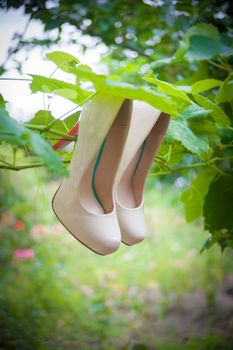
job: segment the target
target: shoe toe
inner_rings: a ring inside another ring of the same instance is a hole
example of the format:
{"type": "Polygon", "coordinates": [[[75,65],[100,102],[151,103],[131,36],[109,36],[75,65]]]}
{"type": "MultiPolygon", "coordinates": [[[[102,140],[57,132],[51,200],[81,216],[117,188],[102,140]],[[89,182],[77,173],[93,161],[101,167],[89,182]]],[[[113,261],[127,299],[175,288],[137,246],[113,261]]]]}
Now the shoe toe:
{"type": "Polygon", "coordinates": [[[77,205],[70,205],[67,201],[66,210],[64,210],[64,202],[58,201],[56,197],[53,203],[53,209],[56,215],[61,222],[70,233],[79,241],[85,246],[95,252],[101,255],[105,255],[110,254],[114,252],[119,248],[121,241],[121,234],[119,226],[115,212],[110,214],[104,215],[95,215],[86,211],[79,206],[77,210],[77,205]]]}
{"type": "Polygon", "coordinates": [[[117,205],[117,212],[118,220],[121,232],[121,241],[126,244],[129,245],[133,245],[143,241],[146,235],[146,230],[147,232],[146,226],[143,207],[135,208],[125,208],[121,206],[117,205]]]}

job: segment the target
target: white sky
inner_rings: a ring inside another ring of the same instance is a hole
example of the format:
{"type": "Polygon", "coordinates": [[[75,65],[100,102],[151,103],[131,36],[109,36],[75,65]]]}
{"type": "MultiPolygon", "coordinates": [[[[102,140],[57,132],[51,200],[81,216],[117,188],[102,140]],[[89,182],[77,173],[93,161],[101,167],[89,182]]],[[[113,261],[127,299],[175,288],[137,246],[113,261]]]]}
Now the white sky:
{"type": "MultiPolygon", "coordinates": [[[[23,51],[18,53],[16,57],[22,62],[26,61],[23,65],[23,75],[20,75],[14,68],[14,62],[10,61],[8,64],[9,71],[0,77],[20,78],[24,77],[28,78],[27,73],[48,76],[54,71],[55,67],[53,63],[45,60],[45,54],[51,51],[60,50],[65,51],[79,58],[82,62],[91,66],[98,72],[106,72],[106,67],[100,64],[101,54],[105,53],[107,49],[102,43],[93,48],[88,49],[85,54],[81,54],[80,48],[76,45],[72,45],[66,46],[65,41],[66,37],[72,35],[88,44],[92,47],[93,40],[74,31],[74,27],[66,25],[63,28],[63,35],[62,37],[64,44],[54,45],[49,49],[33,49],[29,54],[28,60],[25,61],[26,55],[23,51]]],[[[30,120],[36,111],[44,108],[43,93],[31,94],[28,82],[20,81],[6,81],[0,80],[0,92],[8,102],[7,108],[13,118],[22,121],[30,120]]],[[[0,34],[1,38],[0,45],[0,66],[7,55],[7,50],[11,44],[11,40],[15,32],[21,33],[24,29],[28,17],[24,15],[22,9],[17,10],[0,11],[0,34]]],[[[59,117],[74,107],[73,103],[60,97],[54,97],[50,102],[50,109],[55,117],[59,117]]],[[[38,21],[32,21],[30,24],[24,39],[29,39],[34,36],[39,39],[43,38],[43,25],[38,21]]],[[[74,81],[73,77],[57,71],[53,77],[59,79],[63,79],[70,82],[74,81]]],[[[53,37],[55,33],[56,29],[49,34],[53,37]]],[[[48,101],[45,97],[45,105],[48,106],[48,101]]]]}

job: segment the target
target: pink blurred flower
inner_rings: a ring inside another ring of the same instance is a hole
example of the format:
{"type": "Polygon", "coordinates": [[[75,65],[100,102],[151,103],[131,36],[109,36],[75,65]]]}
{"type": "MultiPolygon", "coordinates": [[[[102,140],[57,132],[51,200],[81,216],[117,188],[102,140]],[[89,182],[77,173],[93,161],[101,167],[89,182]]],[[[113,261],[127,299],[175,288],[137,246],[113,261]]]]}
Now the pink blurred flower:
{"type": "Polygon", "coordinates": [[[40,224],[36,225],[32,228],[32,230],[33,234],[38,235],[43,235],[45,233],[46,229],[44,225],[40,224]]]}
{"type": "Polygon", "coordinates": [[[24,230],[25,226],[25,224],[20,220],[16,220],[14,226],[17,231],[21,231],[24,230]]]}
{"type": "Polygon", "coordinates": [[[56,226],[55,224],[52,228],[53,233],[56,234],[60,234],[62,231],[62,226],[58,224],[56,226]]]}
{"type": "Polygon", "coordinates": [[[30,249],[17,249],[14,251],[14,255],[16,259],[23,260],[28,260],[32,259],[35,255],[34,250],[29,248],[30,249]]]}

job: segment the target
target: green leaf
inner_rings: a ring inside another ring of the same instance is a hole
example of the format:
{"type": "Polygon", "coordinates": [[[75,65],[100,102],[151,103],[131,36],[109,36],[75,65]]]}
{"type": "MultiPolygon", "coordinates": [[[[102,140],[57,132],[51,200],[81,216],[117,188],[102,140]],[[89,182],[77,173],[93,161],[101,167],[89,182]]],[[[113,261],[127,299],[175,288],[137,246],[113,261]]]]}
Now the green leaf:
{"type": "Polygon", "coordinates": [[[158,152],[158,156],[161,158],[165,159],[167,163],[169,166],[173,166],[181,162],[183,158],[185,153],[186,153],[186,149],[185,148],[180,142],[174,141],[172,143],[167,141],[167,135],[166,135],[163,142],[160,147],[158,152]]]}
{"type": "Polygon", "coordinates": [[[230,125],[230,121],[228,117],[222,109],[217,105],[205,97],[201,95],[194,93],[193,94],[194,98],[197,103],[202,107],[208,110],[211,110],[211,112],[209,113],[214,120],[220,125],[224,126],[228,126],[230,125]]]}
{"type": "Polygon", "coordinates": [[[39,91],[47,93],[52,93],[63,97],[77,104],[77,105],[81,105],[83,104],[95,94],[92,92],[81,89],[79,86],[52,78],[47,78],[42,76],[36,75],[32,75],[33,80],[30,84],[31,91],[34,93],[39,91]]]}
{"type": "MultiPolygon", "coordinates": [[[[71,130],[75,124],[76,124],[78,120],[80,115],[80,111],[79,111],[77,112],[76,112],[65,118],[66,119],[61,120],[62,124],[66,126],[64,127],[69,130],[71,130]]],[[[55,122],[54,127],[56,123],[57,122],[55,122]]]]}
{"type": "Polygon", "coordinates": [[[42,110],[38,110],[40,111],[37,111],[34,117],[30,120],[30,124],[33,125],[35,125],[48,126],[50,122],[54,120],[55,119],[52,115],[50,111],[42,110]]]}
{"type": "Polygon", "coordinates": [[[199,60],[204,60],[209,59],[218,54],[221,54],[221,50],[222,50],[220,41],[215,40],[209,37],[200,35],[195,35],[190,38],[190,45],[187,51],[185,56],[190,59],[199,60]]]}
{"type": "Polygon", "coordinates": [[[217,231],[218,232],[213,233],[205,242],[200,252],[202,253],[205,249],[206,250],[210,249],[213,245],[217,243],[220,245],[222,252],[223,252],[226,247],[231,247],[229,248],[233,249],[233,235],[225,232],[221,232],[217,231]]]}
{"type": "Polygon", "coordinates": [[[97,92],[118,97],[127,98],[134,100],[139,100],[144,101],[150,104],[156,108],[166,113],[171,114],[177,114],[177,110],[175,105],[173,101],[167,96],[165,94],[159,93],[151,89],[146,86],[136,86],[131,84],[125,83],[119,81],[113,80],[102,74],[94,73],[90,67],[82,64],[74,66],[68,63],[67,65],[63,64],[60,68],[64,71],[76,75],[78,84],[82,81],[88,81],[92,82],[97,92]]]}
{"type": "Polygon", "coordinates": [[[62,162],[55,152],[53,151],[51,147],[40,135],[29,130],[21,124],[20,124],[15,120],[10,117],[8,113],[4,108],[0,106],[0,140],[20,147],[27,146],[32,149],[32,150],[36,155],[41,157],[44,162],[46,167],[53,172],[63,175],[68,174],[62,162]]]}
{"type": "Polygon", "coordinates": [[[102,87],[97,91],[117,97],[128,98],[128,99],[144,101],[150,104],[154,107],[160,110],[165,113],[175,115],[177,114],[177,109],[173,102],[168,96],[157,93],[151,89],[147,87],[136,86],[129,84],[117,82],[109,81],[107,80],[105,86],[102,87]]]}
{"type": "Polygon", "coordinates": [[[192,104],[186,107],[181,113],[178,117],[179,118],[183,118],[186,120],[188,120],[196,118],[204,118],[209,114],[210,110],[207,110],[194,103],[192,103],[192,104]]]}
{"type": "MultiPolygon", "coordinates": [[[[191,73],[184,79],[179,83],[191,85],[195,83],[206,78],[207,79],[209,75],[209,66],[207,62],[205,61],[196,61],[195,64],[194,69],[195,69],[193,73],[189,72],[191,73]]],[[[190,85],[190,93],[192,92],[192,88],[190,85]]]]}
{"type": "Polygon", "coordinates": [[[64,165],[61,161],[57,154],[53,151],[51,147],[39,134],[32,132],[30,134],[30,146],[35,154],[43,159],[45,166],[53,172],[57,174],[57,173],[61,175],[67,175],[67,172],[64,165]]]}
{"type": "Polygon", "coordinates": [[[186,32],[185,36],[186,38],[191,37],[195,35],[200,35],[208,37],[213,39],[214,40],[219,40],[220,36],[218,29],[214,25],[205,23],[198,23],[198,24],[192,27],[186,32]]]}
{"type": "Polygon", "coordinates": [[[180,87],[176,87],[176,86],[160,80],[155,77],[148,76],[144,76],[143,79],[146,81],[156,85],[159,87],[158,91],[160,91],[172,96],[173,96],[186,102],[190,103],[190,100],[186,93],[183,91],[182,91],[180,87]]]}
{"type": "Polygon", "coordinates": [[[197,93],[203,92],[219,86],[220,86],[222,82],[218,80],[214,79],[205,79],[197,82],[192,85],[192,92],[197,93]]]}
{"type": "Polygon", "coordinates": [[[223,233],[229,233],[233,236],[233,218],[232,211],[233,189],[233,173],[229,173],[226,175],[221,175],[211,183],[208,194],[206,195],[204,207],[205,228],[209,230],[212,234],[216,231],[220,231],[223,233]]]}
{"type": "Polygon", "coordinates": [[[216,173],[212,171],[207,169],[204,169],[199,172],[196,177],[191,183],[189,188],[184,191],[181,196],[181,201],[183,202],[185,210],[185,214],[187,222],[190,222],[194,220],[203,215],[203,207],[205,195],[207,194],[209,187],[210,183],[214,177],[216,173]]]}
{"type": "Polygon", "coordinates": [[[67,134],[77,122],[79,118],[80,112],[80,111],[74,113],[62,120],[63,119],[57,119],[53,117],[50,111],[42,110],[41,110],[36,113],[34,117],[29,123],[25,123],[25,126],[29,128],[29,129],[33,129],[32,126],[34,126],[38,127],[38,130],[43,131],[43,134],[45,138],[51,138],[51,144],[55,143],[54,136],[54,132],[61,132],[65,134],[67,134]]]}
{"type": "Polygon", "coordinates": [[[30,137],[29,132],[29,131],[15,120],[11,118],[10,117],[7,111],[1,106],[0,107],[0,141],[4,141],[9,143],[14,144],[21,146],[27,145],[26,144],[30,137]]]}
{"type": "Polygon", "coordinates": [[[187,125],[181,120],[172,120],[170,123],[167,134],[167,138],[166,139],[171,141],[176,140],[181,142],[185,148],[192,152],[192,153],[197,155],[200,159],[206,159],[207,157],[211,152],[211,150],[207,142],[201,138],[195,135],[187,125]]]}
{"type": "Polygon", "coordinates": [[[6,103],[6,102],[3,97],[1,93],[0,96],[0,106],[5,107],[6,103]]]}
{"type": "Polygon", "coordinates": [[[217,128],[216,124],[213,120],[205,119],[201,118],[197,118],[189,119],[188,122],[189,126],[194,133],[202,136],[208,138],[208,142],[211,148],[221,147],[222,146],[221,141],[220,130],[221,129],[217,128]]]}
{"type": "Polygon", "coordinates": [[[185,57],[192,60],[206,60],[218,55],[224,56],[228,56],[233,54],[233,48],[229,47],[224,44],[222,38],[219,33],[217,28],[210,24],[201,23],[192,27],[186,32],[178,50],[175,55],[175,58],[180,60],[185,57]]]}
{"type": "Polygon", "coordinates": [[[60,67],[65,66],[68,64],[72,66],[77,66],[75,65],[80,63],[81,62],[77,58],[65,52],[61,51],[56,51],[46,54],[46,56],[47,58],[55,63],[57,67],[62,68],[60,67]]]}
{"type": "Polygon", "coordinates": [[[212,41],[219,41],[220,37],[220,35],[217,28],[211,24],[204,23],[200,23],[190,28],[189,29],[185,34],[183,39],[175,55],[176,59],[182,59],[190,47],[190,42],[192,37],[197,36],[205,37],[208,39],[212,39],[212,41]]]}
{"type": "Polygon", "coordinates": [[[216,103],[220,103],[231,102],[233,98],[233,73],[230,73],[228,77],[223,81],[217,94],[215,99],[216,103]]]}
{"type": "Polygon", "coordinates": [[[0,75],[4,74],[6,70],[3,66],[0,66],[0,75]]]}

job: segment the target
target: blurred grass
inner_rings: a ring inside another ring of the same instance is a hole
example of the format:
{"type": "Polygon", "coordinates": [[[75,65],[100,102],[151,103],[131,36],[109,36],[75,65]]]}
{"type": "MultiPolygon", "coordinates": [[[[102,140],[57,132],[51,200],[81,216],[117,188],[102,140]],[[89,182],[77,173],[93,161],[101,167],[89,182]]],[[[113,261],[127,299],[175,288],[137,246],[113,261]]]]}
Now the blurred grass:
{"type": "Polygon", "coordinates": [[[122,245],[116,253],[105,257],[97,255],[85,248],[60,226],[53,226],[58,224],[50,204],[52,196],[58,185],[57,181],[47,181],[43,171],[27,171],[9,174],[3,178],[4,187],[1,191],[3,211],[9,211],[25,223],[25,229],[19,232],[8,225],[2,225],[0,238],[1,242],[0,255],[1,267],[0,312],[0,349],[83,349],[113,349],[173,349],[231,349],[233,325],[233,298],[224,291],[233,283],[232,253],[227,249],[223,255],[217,246],[202,254],[198,253],[207,235],[203,230],[200,222],[186,224],[182,207],[179,201],[180,191],[173,183],[159,182],[149,178],[145,195],[145,206],[148,225],[148,235],[144,242],[132,247],[122,245]],[[29,260],[19,260],[14,257],[15,249],[29,248],[34,250],[35,256],[29,260]],[[39,224],[41,229],[36,234],[34,226],[39,224]]]}

